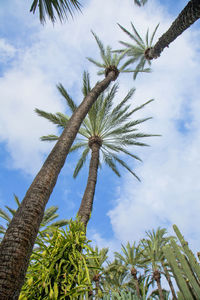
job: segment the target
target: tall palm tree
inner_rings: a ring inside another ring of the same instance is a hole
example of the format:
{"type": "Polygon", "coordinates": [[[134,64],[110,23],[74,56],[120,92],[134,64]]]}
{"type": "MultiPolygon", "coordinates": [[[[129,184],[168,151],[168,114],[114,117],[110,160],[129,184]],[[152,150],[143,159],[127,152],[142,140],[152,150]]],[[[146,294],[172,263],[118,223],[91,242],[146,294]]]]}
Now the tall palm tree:
{"type": "Polygon", "coordinates": [[[39,9],[39,15],[40,21],[43,25],[44,24],[46,19],[46,15],[53,23],[56,21],[56,14],[61,22],[65,20],[68,16],[70,14],[73,18],[73,14],[74,10],[80,10],[81,5],[79,1],[77,0],[33,0],[33,2],[29,11],[35,13],[37,8],[39,9]]]}
{"type": "Polygon", "coordinates": [[[138,266],[141,267],[141,264],[142,250],[140,246],[136,246],[136,245],[135,241],[131,247],[129,241],[126,246],[122,245],[122,250],[123,254],[121,254],[117,252],[115,252],[115,256],[116,258],[121,260],[124,264],[128,271],[128,269],[129,269],[134,281],[134,283],[136,290],[137,296],[139,297],[141,296],[140,291],[139,282],[137,274],[138,273],[137,268],[138,266]]]}
{"type": "MultiPolygon", "coordinates": [[[[200,0],[192,0],[188,2],[188,3],[175,20],[167,31],[159,38],[157,43],[153,46],[151,42],[149,43],[148,37],[149,33],[147,32],[145,40],[143,40],[136,30],[132,24],[133,34],[120,25],[121,29],[135,42],[132,45],[121,41],[121,43],[126,46],[125,51],[134,58],[134,54],[137,53],[141,60],[142,61],[146,61],[144,60],[150,61],[150,60],[158,58],[164,49],[165,48],[170,46],[168,45],[172,42],[188,28],[196,21],[200,18],[200,0]]],[[[137,65],[141,68],[143,66],[137,65]]],[[[155,31],[153,35],[154,37],[155,31]]]]}
{"type": "MultiPolygon", "coordinates": [[[[46,233],[51,234],[52,230],[52,229],[56,227],[59,228],[68,224],[70,220],[62,219],[64,220],[59,220],[52,223],[51,222],[56,219],[59,215],[56,213],[58,209],[58,207],[56,206],[52,206],[45,210],[44,215],[42,221],[40,225],[40,232],[39,230],[40,235],[44,236],[46,233]]],[[[1,218],[7,222],[6,225],[0,225],[0,235],[4,235],[8,226],[11,222],[12,218],[16,212],[16,209],[14,209],[6,205],[5,206],[6,210],[0,208],[0,218],[1,218]],[[11,216],[9,214],[10,212],[11,216]]],[[[14,194],[14,199],[17,205],[17,207],[20,207],[20,203],[19,198],[15,195],[14,194]]],[[[2,240],[1,236],[0,238],[0,242],[2,240]]],[[[37,244],[37,240],[36,238],[36,242],[37,244]]]]}
{"type": "Polygon", "coordinates": [[[161,274],[163,274],[162,268],[162,264],[164,261],[163,247],[169,242],[172,237],[167,237],[165,236],[166,232],[166,229],[162,229],[159,227],[156,231],[152,230],[152,232],[150,231],[146,231],[147,237],[148,238],[141,240],[141,246],[144,250],[143,251],[144,261],[147,265],[147,270],[150,274],[151,271],[153,274],[152,278],[156,281],[158,289],[160,300],[164,300],[163,289],[162,291],[161,282],[161,274]]]}
{"type": "Polygon", "coordinates": [[[120,67],[121,61],[125,55],[117,55],[112,53],[110,47],[107,47],[106,53],[103,45],[98,38],[94,35],[99,47],[103,63],[100,64],[103,69],[104,65],[105,78],[101,81],[97,82],[90,92],[83,100],[70,119],[66,128],[64,129],[62,134],[30,186],[19,208],[16,212],[8,228],[0,245],[0,289],[1,299],[17,299],[24,280],[30,257],[33,247],[43,216],[46,205],[56,183],[59,174],[64,164],[73,142],[77,134],[82,122],[90,109],[101,93],[109,86],[111,82],[116,80],[120,72],[131,71],[127,69],[127,62],[120,67]]]}
{"type": "MultiPolygon", "coordinates": [[[[103,160],[112,170],[116,175],[120,176],[120,173],[116,165],[117,163],[123,167],[136,177],[139,180],[138,176],[134,173],[124,160],[119,157],[120,154],[125,154],[137,160],[140,160],[140,158],[127,150],[127,147],[134,146],[146,146],[148,145],[137,141],[143,138],[153,136],[151,135],[137,132],[136,126],[151,118],[147,118],[138,120],[133,120],[133,114],[152,101],[150,100],[136,108],[130,110],[128,102],[134,93],[135,89],[130,90],[124,99],[117,106],[113,107],[113,100],[118,88],[116,84],[105,94],[101,94],[90,110],[87,117],[85,118],[79,131],[79,134],[75,144],[71,148],[70,152],[74,151],[78,149],[82,149],[82,154],[75,168],[73,176],[76,177],[84,164],[90,151],[91,154],[88,179],[86,187],[78,213],[79,216],[86,227],[92,212],[93,203],[97,179],[98,169],[100,165],[100,155],[103,160]]],[[[42,110],[36,109],[38,115],[46,118],[58,126],[64,129],[68,122],[69,117],[60,113],[54,114],[48,113],[42,110]]],[[[61,84],[58,88],[61,93],[64,97],[72,113],[76,110],[77,106],[61,84]]],[[[83,80],[83,95],[86,96],[91,90],[90,85],[89,74],[84,71],[83,80]]],[[[47,141],[57,140],[60,137],[53,135],[47,135],[49,136],[44,136],[40,139],[47,141]]]]}

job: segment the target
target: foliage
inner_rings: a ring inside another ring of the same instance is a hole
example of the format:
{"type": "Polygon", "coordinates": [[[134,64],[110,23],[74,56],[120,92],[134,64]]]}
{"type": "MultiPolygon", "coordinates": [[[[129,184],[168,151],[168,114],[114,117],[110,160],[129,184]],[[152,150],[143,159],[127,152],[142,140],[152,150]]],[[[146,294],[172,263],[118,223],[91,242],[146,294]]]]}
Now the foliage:
{"type": "Polygon", "coordinates": [[[26,281],[22,289],[20,296],[20,300],[24,299],[31,300],[60,299],[58,300],[67,299],[78,299],[78,296],[86,292],[91,286],[91,282],[89,274],[88,261],[87,263],[88,257],[94,256],[89,245],[90,241],[86,238],[83,225],[80,221],[71,221],[65,230],[61,229],[55,229],[52,238],[48,235],[39,240],[40,249],[33,252],[30,265],[26,277],[26,281]]]}
{"type": "Polygon", "coordinates": [[[68,16],[69,13],[72,17],[73,15],[74,9],[79,11],[81,6],[78,0],[33,0],[33,2],[31,6],[30,12],[33,12],[33,15],[36,11],[37,7],[39,8],[39,14],[40,22],[44,24],[46,20],[46,15],[53,23],[57,20],[55,15],[56,13],[58,17],[61,22],[65,20],[68,16]]]}
{"type": "MultiPolygon", "coordinates": [[[[120,72],[127,73],[132,73],[136,71],[134,70],[126,67],[128,66],[133,62],[133,58],[130,59],[120,66],[120,64],[123,59],[127,53],[128,50],[118,51],[112,51],[112,49],[109,45],[105,48],[103,44],[96,34],[93,31],[92,33],[98,45],[100,51],[101,59],[103,61],[99,62],[97,61],[92,58],[88,57],[88,60],[100,68],[100,69],[97,74],[100,75],[104,74],[106,75],[108,69],[114,67],[120,74],[120,72]]],[[[138,70],[138,72],[148,72],[151,70],[148,68],[142,70],[138,70]]]]}
{"type": "MultiPolygon", "coordinates": [[[[138,176],[134,173],[124,160],[119,157],[119,154],[125,154],[134,159],[141,161],[141,159],[136,155],[127,150],[127,147],[136,146],[148,146],[147,144],[137,140],[157,135],[146,134],[137,132],[137,126],[142,123],[152,118],[150,117],[141,119],[131,120],[134,114],[145,106],[153,101],[152,99],[141,105],[131,110],[128,102],[134,94],[135,89],[131,89],[120,103],[113,108],[113,100],[117,92],[118,85],[114,84],[111,89],[106,92],[108,93],[102,93],[90,110],[87,117],[85,118],[79,131],[79,134],[76,141],[71,148],[70,153],[82,148],[82,154],[75,168],[73,176],[76,177],[86,161],[90,151],[89,142],[92,137],[99,137],[102,142],[100,149],[100,151],[103,162],[109,166],[117,176],[121,176],[116,164],[121,166],[130,172],[139,180],[138,176]]],[[[68,116],[61,113],[52,114],[38,109],[35,109],[37,114],[47,119],[51,122],[64,129],[68,122],[69,118],[68,116]]],[[[58,88],[63,97],[65,98],[66,102],[72,113],[74,112],[77,106],[62,85],[59,85],[58,88]]],[[[83,96],[85,96],[91,91],[89,74],[84,71],[83,80],[83,89],[82,87],[83,96]]],[[[55,135],[42,136],[40,140],[47,141],[56,141],[59,137],[55,135]]]]}
{"type": "MultiPolygon", "coordinates": [[[[48,233],[51,234],[52,230],[52,228],[56,227],[60,227],[64,226],[68,224],[68,220],[65,219],[56,221],[52,223],[51,222],[60,216],[56,213],[58,209],[59,208],[55,206],[51,206],[45,210],[44,214],[40,227],[39,236],[44,235],[48,233]]],[[[16,209],[14,209],[6,205],[5,206],[6,210],[4,210],[0,208],[0,218],[1,218],[7,222],[5,226],[1,225],[0,226],[0,235],[4,235],[7,229],[7,228],[11,221],[16,211],[16,209]],[[11,217],[10,215],[11,213],[11,217]]],[[[14,199],[18,207],[20,206],[20,202],[18,197],[14,194],[14,199]]],[[[2,239],[2,237],[0,237],[0,242],[2,239]]],[[[36,242],[37,244],[37,239],[36,242]]]]}
{"type": "Polygon", "coordinates": [[[146,50],[153,47],[153,40],[159,25],[159,24],[156,26],[151,36],[149,36],[149,28],[146,33],[145,39],[142,39],[138,32],[134,26],[132,22],[131,25],[133,33],[129,32],[129,31],[119,24],[118,23],[119,27],[135,42],[133,44],[122,41],[120,41],[121,44],[126,47],[124,49],[116,50],[114,52],[123,54],[123,53],[127,56],[132,58],[128,60],[130,65],[132,62],[132,64],[136,63],[137,64],[135,69],[133,78],[136,79],[137,76],[139,72],[144,71],[150,72],[152,70],[148,68],[144,69],[146,62],[149,66],[151,65],[151,61],[146,58],[145,54],[146,50]]]}

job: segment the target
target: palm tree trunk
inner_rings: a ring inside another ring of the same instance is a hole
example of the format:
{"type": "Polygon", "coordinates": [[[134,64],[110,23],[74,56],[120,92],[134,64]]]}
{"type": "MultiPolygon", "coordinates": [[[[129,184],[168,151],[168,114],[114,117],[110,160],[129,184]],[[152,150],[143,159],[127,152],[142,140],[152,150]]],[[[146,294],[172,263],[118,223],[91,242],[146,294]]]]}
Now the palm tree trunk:
{"type": "Polygon", "coordinates": [[[91,146],[92,153],[90,162],[88,179],[87,184],[81,203],[78,213],[78,216],[82,219],[80,220],[84,223],[85,229],[86,227],[88,222],[92,211],[94,197],[98,171],[99,161],[99,154],[100,146],[99,144],[94,142],[91,146]]]}
{"type": "Polygon", "coordinates": [[[145,55],[147,59],[153,59],[159,57],[164,48],[170,46],[168,45],[172,42],[196,21],[200,18],[200,1],[198,0],[192,0],[188,2],[188,3],[176,19],[172,24],[166,33],[163,34],[153,48],[151,48],[147,49],[145,55]]]}
{"type": "Polygon", "coordinates": [[[140,291],[139,284],[137,276],[137,270],[136,269],[132,267],[131,270],[131,275],[133,276],[136,289],[137,296],[140,297],[141,297],[140,291]]]}
{"type": "Polygon", "coordinates": [[[173,300],[177,300],[177,298],[174,287],[173,288],[173,284],[172,282],[168,271],[166,266],[165,266],[163,262],[162,261],[162,266],[165,273],[165,276],[167,280],[172,293],[173,299],[173,300]]]}
{"type": "Polygon", "coordinates": [[[23,284],[30,257],[33,247],[43,216],[46,205],[56,183],[59,174],[65,162],[68,153],[82,122],[92,105],[97,99],[100,94],[108,87],[111,82],[116,79],[116,72],[110,70],[105,79],[97,83],[90,93],[86,96],[81,104],[72,116],[67,126],[64,130],[58,141],[47,158],[41,169],[35,178],[27,192],[19,208],[13,218],[0,245],[0,290],[1,300],[14,300],[18,298],[21,288],[23,284]]]}
{"type": "Polygon", "coordinates": [[[153,275],[154,279],[156,280],[159,294],[160,300],[164,300],[164,296],[162,291],[160,277],[161,279],[161,276],[159,270],[154,270],[153,275]]]}

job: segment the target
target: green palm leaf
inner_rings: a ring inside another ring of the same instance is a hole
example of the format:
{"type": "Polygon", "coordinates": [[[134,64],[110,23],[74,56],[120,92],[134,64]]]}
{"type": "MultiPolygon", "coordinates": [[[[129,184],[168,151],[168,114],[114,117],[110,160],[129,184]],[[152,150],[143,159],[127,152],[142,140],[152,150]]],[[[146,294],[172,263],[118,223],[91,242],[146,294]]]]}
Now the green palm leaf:
{"type": "Polygon", "coordinates": [[[34,0],[31,6],[30,12],[31,12],[35,13],[38,6],[39,10],[39,14],[40,22],[43,23],[46,21],[46,16],[54,23],[56,20],[55,12],[61,22],[65,20],[68,16],[69,13],[72,17],[73,15],[74,10],[80,10],[81,5],[80,4],[78,0],[34,0]]]}
{"type": "Polygon", "coordinates": [[[81,157],[78,162],[75,168],[73,175],[74,178],[76,178],[79,172],[83,166],[86,160],[87,156],[89,152],[89,147],[87,147],[83,152],[81,157]]]}

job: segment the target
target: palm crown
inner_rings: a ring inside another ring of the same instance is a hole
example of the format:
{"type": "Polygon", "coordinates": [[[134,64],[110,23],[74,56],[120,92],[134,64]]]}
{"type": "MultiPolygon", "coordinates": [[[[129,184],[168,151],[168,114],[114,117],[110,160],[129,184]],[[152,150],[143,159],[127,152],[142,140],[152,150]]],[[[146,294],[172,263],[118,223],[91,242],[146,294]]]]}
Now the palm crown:
{"type": "Polygon", "coordinates": [[[133,64],[136,63],[136,67],[134,73],[134,79],[136,79],[138,73],[143,71],[144,72],[150,72],[151,68],[144,68],[146,64],[147,63],[150,67],[151,63],[152,62],[148,59],[147,54],[148,50],[152,48],[153,42],[153,40],[159,24],[156,26],[151,36],[149,36],[149,30],[147,30],[146,35],[144,41],[141,37],[136,29],[132,23],[131,24],[131,28],[132,26],[133,33],[129,32],[129,31],[119,24],[118,25],[134,42],[133,44],[122,41],[120,41],[121,44],[126,47],[123,49],[117,50],[114,52],[124,54],[129,57],[131,57],[128,62],[133,64]]]}
{"type": "MultiPolygon", "coordinates": [[[[137,160],[141,160],[138,156],[133,154],[126,149],[129,146],[149,146],[145,143],[141,142],[137,140],[147,137],[153,136],[154,135],[141,133],[137,132],[137,125],[151,119],[150,117],[137,120],[131,120],[131,118],[135,112],[143,108],[144,106],[153,101],[152,99],[141,105],[131,110],[129,109],[131,105],[127,103],[134,93],[135,89],[131,89],[122,101],[118,105],[113,108],[113,99],[116,94],[118,86],[115,83],[112,88],[106,93],[101,94],[90,110],[87,117],[84,120],[80,129],[76,142],[71,148],[70,152],[80,149],[84,150],[75,168],[73,176],[76,177],[84,164],[90,151],[90,146],[93,142],[97,142],[100,146],[101,157],[106,164],[113,170],[116,175],[120,176],[120,173],[117,167],[117,163],[122,166],[134,175],[139,180],[138,176],[134,173],[124,160],[119,157],[120,152],[121,153],[125,154],[137,160]]],[[[61,113],[51,114],[38,109],[36,109],[36,113],[40,116],[44,117],[58,126],[63,128],[67,125],[69,118],[68,116],[61,113]]],[[[60,84],[58,89],[66,101],[68,106],[73,113],[77,106],[62,85],[60,84]]],[[[89,74],[84,71],[83,80],[83,87],[82,91],[84,96],[91,90],[90,85],[89,74]]],[[[47,141],[53,141],[58,139],[59,137],[55,135],[42,136],[40,140],[47,141]]]]}
{"type": "MultiPolygon", "coordinates": [[[[103,61],[99,62],[97,61],[92,58],[88,57],[87,59],[101,69],[96,73],[99,75],[105,74],[106,77],[110,71],[114,71],[117,79],[117,77],[119,73],[134,73],[137,71],[136,70],[128,68],[129,65],[133,62],[133,58],[132,57],[122,64],[121,63],[123,59],[128,53],[128,49],[125,49],[117,51],[112,51],[112,49],[109,45],[105,48],[103,44],[96,34],[93,31],[92,33],[98,45],[100,51],[101,59],[103,61]]],[[[140,68],[139,70],[138,68],[137,72],[149,72],[150,70],[149,68],[143,69],[140,68]]]]}

